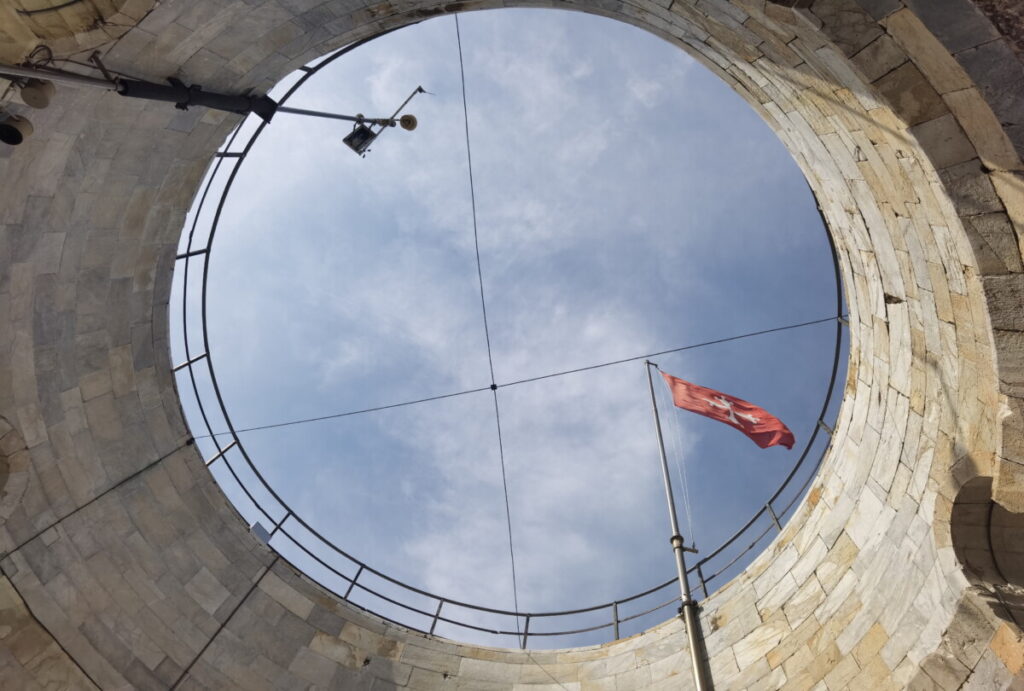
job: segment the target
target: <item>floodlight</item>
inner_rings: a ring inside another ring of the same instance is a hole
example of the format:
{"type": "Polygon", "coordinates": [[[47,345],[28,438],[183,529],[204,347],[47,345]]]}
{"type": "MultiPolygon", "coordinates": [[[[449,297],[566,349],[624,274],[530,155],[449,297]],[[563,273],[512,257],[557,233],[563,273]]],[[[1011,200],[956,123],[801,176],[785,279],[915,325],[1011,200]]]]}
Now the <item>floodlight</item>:
{"type": "Polygon", "coordinates": [[[31,123],[28,119],[21,116],[0,112],[0,142],[10,145],[15,146],[20,144],[33,133],[34,129],[31,123]]]}
{"type": "Polygon", "coordinates": [[[20,95],[23,102],[32,108],[41,109],[45,108],[49,105],[52,98],[55,93],[56,89],[52,81],[40,79],[30,78],[24,82],[20,89],[20,95]]]}

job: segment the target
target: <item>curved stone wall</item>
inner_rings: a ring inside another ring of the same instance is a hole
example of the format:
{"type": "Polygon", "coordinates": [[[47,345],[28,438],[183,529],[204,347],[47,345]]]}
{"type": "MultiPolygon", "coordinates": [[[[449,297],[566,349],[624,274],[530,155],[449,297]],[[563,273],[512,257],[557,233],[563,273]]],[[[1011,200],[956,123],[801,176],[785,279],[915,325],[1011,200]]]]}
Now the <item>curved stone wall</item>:
{"type": "MultiPolygon", "coordinates": [[[[991,477],[991,498],[1007,512],[1024,512],[1024,166],[1024,68],[1011,44],[971,0],[582,0],[578,2],[358,2],[354,0],[170,1],[158,3],[110,2],[133,27],[103,48],[107,66],[156,81],[171,76],[225,91],[262,90],[317,55],[376,33],[437,14],[505,5],[544,5],[599,13],[641,26],[688,51],[743,95],[785,142],[815,190],[839,250],[850,310],[851,360],[841,418],[820,475],[792,522],[746,572],[702,604],[710,663],[719,689],[1007,688],[1024,667],[1021,629],[994,611],[965,574],[953,545],[954,500],[966,482],[991,477]]],[[[305,579],[248,533],[189,443],[169,362],[167,308],[176,245],[186,210],[212,154],[236,120],[221,114],[132,101],[107,93],[62,87],[49,110],[30,113],[37,134],[0,157],[0,413],[24,443],[17,502],[0,497],[0,685],[7,687],[195,688],[626,689],[691,687],[687,645],[678,620],[603,647],[533,653],[479,648],[410,633],[352,609],[305,579]]]]}

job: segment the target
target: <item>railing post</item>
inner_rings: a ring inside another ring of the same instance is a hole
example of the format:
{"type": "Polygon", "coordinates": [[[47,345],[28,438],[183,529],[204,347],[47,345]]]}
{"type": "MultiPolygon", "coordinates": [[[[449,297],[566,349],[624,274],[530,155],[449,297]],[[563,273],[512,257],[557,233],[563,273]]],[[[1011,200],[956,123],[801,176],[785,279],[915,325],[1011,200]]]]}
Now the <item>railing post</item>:
{"type": "Polygon", "coordinates": [[[219,451],[217,454],[207,461],[205,461],[205,465],[208,467],[221,458],[225,456],[225,454],[233,448],[238,445],[237,439],[219,451]]]}
{"type": "MultiPolygon", "coordinates": [[[[525,650],[527,645],[527,641],[529,633],[530,616],[528,613],[525,617],[525,622],[522,637],[521,645],[521,649],[525,650]]],[[[518,613],[516,616],[518,617],[518,613]]]]}
{"type": "Polygon", "coordinates": [[[207,357],[207,353],[203,353],[187,361],[173,367],[172,371],[176,372],[199,361],[204,358],[207,357]]]}
{"type": "Polygon", "coordinates": [[[620,624],[618,610],[618,601],[612,603],[613,624],[614,628],[614,639],[618,640],[620,636],[619,625],[620,624]]]}
{"type": "Polygon", "coordinates": [[[782,528],[781,524],[779,520],[772,507],[770,501],[764,505],[770,515],[771,518],[777,529],[781,532],[782,528]]]}
{"type": "Polygon", "coordinates": [[[273,529],[270,533],[269,537],[272,538],[278,531],[286,520],[292,516],[290,509],[281,520],[275,524],[273,529]]]}
{"type": "Polygon", "coordinates": [[[705,578],[702,571],[702,562],[698,562],[696,568],[698,576],[702,591],[704,594],[704,599],[707,599],[709,595],[707,587],[705,578]]]}
{"type": "Polygon", "coordinates": [[[190,251],[176,255],[176,260],[185,259],[192,257],[199,256],[203,255],[208,253],[208,249],[202,249],[190,251]]]}
{"type": "Polygon", "coordinates": [[[834,430],[828,425],[823,420],[819,419],[817,424],[821,429],[827,433],[830,437],[834,435],[834,430]]]}
{"type": "Polygon", "coordinates": [[[364,566],[360,565],[355,575],[351,581],[349,587],[348,587],[344,596],[347,601],[357,581],[364,570],[364,566]]]}
{"type": "Polygon", "coordinates": [[[432,622],[431,626],[429,630],[429,634],[433,635],[445,600],[439,600],[432,622]]]}

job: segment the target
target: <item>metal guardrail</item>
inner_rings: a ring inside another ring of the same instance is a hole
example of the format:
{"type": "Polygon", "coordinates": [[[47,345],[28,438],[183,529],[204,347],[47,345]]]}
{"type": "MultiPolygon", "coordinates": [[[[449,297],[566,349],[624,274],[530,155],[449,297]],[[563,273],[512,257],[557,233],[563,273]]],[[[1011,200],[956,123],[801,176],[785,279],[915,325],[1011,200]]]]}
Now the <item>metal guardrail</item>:
{"type": "MultiPolygon", "coordinates": [[[[173,373],[189,382],[194,393],[199,415],[216,452],[205,460],[207,467],[220,463],[256,511],[254,530],[279,554],[287,542],[344,585],[339,589],[314,578],[324,587],[354,605],[407,628],[432,635],[440,624],[499,637],[516,637],[523,649],[531,638],[565,637],[608,629],[613,641],[619,638],[622,625],[677,604],[681,600],[676,594],[640,611],[623,615],[622,608],[650,597],[678,583],[676,576],[634,595],[580,609],[546,612],[519,612],[476,605],[430,593],[395,579],[350,555],[320,533],[282,499],[252,461],[230,419],[213,367],[207,324],[208,261],[224,205],[239,169],[267,124],[260,121],[238,150],[233,148],[247,126],[245,120],[236,127],[221,150],[217,152],[196,205],[190,210],[191,224],[176,260],[182,270],[182,336],[186,359],[173,367],[173,373]],[[196,262],[201,262],[201,320],[202,352],[192,350],[189,334],[189,288],[196,274],[196,262]],[[547,631],[529,630],[532,622],[573,618],[606,611],[608,618],[596,624],[547,631]],[[504,617],[517,625],[513,628],[488,627],[457,617],[456,609],[504,617]],[[225,174],[224,185],[207,229],[200,223],[215,185],[225,174]],[[370,595],[394,609],[389,614],[351,601],[356,594],[370,595]],[[215,398],[208,411],[196,374],[207,376],[215,398]],[[408,600],[404,601],[380,591],[382,587],[366,581],[371,577],[396,587],[408,600]],[[219,411],[228,431],[216,431],[211,423],[210,413],[219,411]],[[393,612],[424,618],[430,626],[413,623],[393,612]],[[257,499],[254,491],[273,499],[273,507],[257,499]],[[238,471],[247,469],[255,480],[243,480],[238,471]],[[197,241],[196,230],[207,233],[205,243],[197,241]],[[242,465],[232,464],[231,456],[241,456],[242,465]],[[227,434],[232,440],[223,446],[219,438],[227,434]],[[271,530],[261,527],[264,519],[271,530]]],[[[836,247],[826,229],[834,266],[836,286],[836,337],[832,371],[816,425],[792,470],[760,509],[727,540],[687,570],[697,578],[704,599],[713,591],[709,586],[739,564],[769,534],[782,531],[784,519],[805,494],[831,444],[827,442],[789,501],[776,505],[804,465],[820,431],[831,437],[834,431],[824,419],[829,409],[839,369],[844,324],[842,288],[836,247]],[[762,530],[756,526],[765,516],[770,520],[762,530]],[[739,550],[729,558],[730,548],[739,550]]],[[[363,40],[332,54],[313,67],[302,67],[302,75],[280,99],[282,104],[323,67],[372,39],[363,40]]]]}

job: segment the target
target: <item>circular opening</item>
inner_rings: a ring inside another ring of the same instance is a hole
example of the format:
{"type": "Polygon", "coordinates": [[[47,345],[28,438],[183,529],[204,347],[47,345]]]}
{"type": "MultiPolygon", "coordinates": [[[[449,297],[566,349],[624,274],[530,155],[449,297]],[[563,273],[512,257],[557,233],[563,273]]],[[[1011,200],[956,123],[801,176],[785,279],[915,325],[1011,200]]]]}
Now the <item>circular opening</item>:
{"type": "Polygon", "coordinates": [[[657,388],[683,533],[701,549],[691,560],[695,593],[702,597],[741,571],[792,514],[824,452],[838,407],[842,304],[832,254],[810,192],[780,142],[735,95],[681,52],[623,24],[578,14],[504,10],[461,18],[468,128],[464,119],[456,26],[449,17],[397,32],[286,80],[274,92],[293,108],[386,117],[418,84],[430,91],[409,104],[420,120],[415,133],[390,127],[360,160],[342,142],[352,124],[279,112],[268,128],[251,119],[226,144],[190,217],[176,270],[179,377],[192,427],[212,471],[245,518],[285,557],[343,597],[412,628],[499,645],[521,643],[526,618],[452,605],[453,600],[493,609],[535,613],[601,606],[568,624],[558,618],[531,626],[530,647],[577,645],[631,634],[670,617],[678,600],[644,357],[653,354],[664,371],[764,406],[786,422],[798,437],[794,451],[760,450],[734,429],[673,409],[666,391],[657,388]],[[588,633],[544,638],[543,634],[584,628],[588,633]],[[468,179],[467,139],[472,153],[473,196],[468,179]]]}

